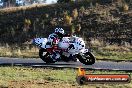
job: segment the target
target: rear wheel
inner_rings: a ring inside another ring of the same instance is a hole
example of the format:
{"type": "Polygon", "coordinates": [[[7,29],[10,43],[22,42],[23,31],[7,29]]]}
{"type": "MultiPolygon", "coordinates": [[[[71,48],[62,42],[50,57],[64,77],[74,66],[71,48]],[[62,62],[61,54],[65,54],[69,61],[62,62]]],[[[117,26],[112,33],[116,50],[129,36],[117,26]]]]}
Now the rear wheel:
{"type": "Polygon", "coordinates": [[[39,51],[39,55],[42,60],[47,63],[55,63],[55,61],[53,61],[53,60],[50,56],[50,55],[46,50],[46,49],[41,48],[39,51]]]}
{"type": "Polygon", "coordinates": [[[77,57],[81,63],[85,64],[86,65],[91,65],[95,63],[95,57],[89,52],[87,52],[83,54],[79,54],[77,57]]]}

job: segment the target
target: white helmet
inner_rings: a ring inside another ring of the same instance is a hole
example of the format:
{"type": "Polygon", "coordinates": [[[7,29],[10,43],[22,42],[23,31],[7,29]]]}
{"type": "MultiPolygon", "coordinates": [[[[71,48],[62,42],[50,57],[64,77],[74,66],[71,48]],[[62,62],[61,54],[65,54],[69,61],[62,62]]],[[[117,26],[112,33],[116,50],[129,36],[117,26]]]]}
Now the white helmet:
{"type": "Polygon", "coordinates": [[[57,33],[59,29],[60,28],[55,28],[55,33],[57,33]]]}
{"type": "Polygon", "coordinates": [[[59,31],[58,32],[62,34],[64,34],[64,32],[63,28],[59,28],[59,31]]]}
{"type": "Polygon", "coordinates": [[[64,34],[64,32],[63,28],[55,28],[55,33],[59,33],[64,34]]]}

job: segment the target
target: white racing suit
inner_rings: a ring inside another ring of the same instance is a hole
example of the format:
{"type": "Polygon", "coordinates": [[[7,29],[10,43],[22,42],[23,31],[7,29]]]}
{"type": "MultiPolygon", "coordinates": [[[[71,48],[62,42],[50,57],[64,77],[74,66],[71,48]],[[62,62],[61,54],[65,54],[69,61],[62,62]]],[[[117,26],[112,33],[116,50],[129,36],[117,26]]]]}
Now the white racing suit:
{"type": "Polygon", "coordinates": [[[60,55],[58,51],[58,44],[60,40],[58,35],[55,33],[53,33],[49,35],[47,45],[46,43],[46,48],[49,53],[50,51],[51,56],[53,60],[56,60],[60,58],[60,55]]]}
{"type": "MultiPolygon", "coordinates": [[[[62,50],[58,49],[58,44],[60,40],[64,37],[67,37],[71,35],[65,34],[59,34],[53,33],[49,35],[47,45],[46,43],[46,48],[48,52],[50,52],[52,59],[56,61],[57,59],[61,59],[60,56],[61,51],[62,50]]],[[[71,46],[68,48],[73,48],[71,46]]]]}
{"type": "Polygon", "coordinates": [[[54,46],[56,46],[59,47],[57,46],[60,40],[64,37],[68,37],[70,35],[66,34],[61,34],[53,33],[49,35],[48,40],[47,47],[45,48],[51,48],[52,47],[57,48],[54,46]]]}

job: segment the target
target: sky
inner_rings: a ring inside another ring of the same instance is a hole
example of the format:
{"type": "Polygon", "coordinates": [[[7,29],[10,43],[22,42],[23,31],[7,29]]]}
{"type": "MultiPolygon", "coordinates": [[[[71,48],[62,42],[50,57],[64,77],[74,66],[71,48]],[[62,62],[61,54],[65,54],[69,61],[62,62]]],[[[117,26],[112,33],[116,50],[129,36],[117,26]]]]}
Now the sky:
{"type": "Polygon", "coordinates": [[[51,1],[57,2],[57,0],[46,0],[46,4],[51,4],[53,2],[51,1]]]}

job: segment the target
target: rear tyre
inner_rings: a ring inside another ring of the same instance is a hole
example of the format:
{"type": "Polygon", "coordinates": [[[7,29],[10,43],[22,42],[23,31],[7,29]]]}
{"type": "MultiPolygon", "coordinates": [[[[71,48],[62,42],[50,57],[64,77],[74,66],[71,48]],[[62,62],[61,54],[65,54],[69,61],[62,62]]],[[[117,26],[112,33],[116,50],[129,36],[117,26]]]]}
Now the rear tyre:
{"type": "Polygon", "coordinates": [[[47,63],[55,63],[55,61],[53,61],[53,60],[50,56],[50,55],[46,50],[46,49],[41,48],[39,51],[39,55],[42,60],[47,63]]]}
{"type": "Polygon", "coordinates": [[[81,63],[85,64],[86,65],[91,65],[95,63],[95,57],[91,54],[93,53],[87,52],[86,53],[77,55],[77,57],[81,63]]]}

